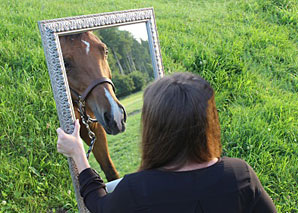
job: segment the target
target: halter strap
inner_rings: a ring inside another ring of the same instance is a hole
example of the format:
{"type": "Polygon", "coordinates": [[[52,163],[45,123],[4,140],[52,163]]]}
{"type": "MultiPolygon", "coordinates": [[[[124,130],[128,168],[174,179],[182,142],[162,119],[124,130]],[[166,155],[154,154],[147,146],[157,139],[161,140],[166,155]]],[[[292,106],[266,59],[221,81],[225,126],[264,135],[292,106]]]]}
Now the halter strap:
{"type": "Polygon", "coordinates": [[[103,77],[102,78],[96,79],[93,81],[91,83],[83,93],[80,98],[82,100],[80,101],[85,101],[85,100],[89,94],[95,87],[96,86],[100,84],[107,83],[108,83],[112,86],[114,93],[115,91],[115,87],[113,83],[109,78],[103,77]]]}
{"type": "MultiPolygon", "coordinates": [[[[109,78],[103,77],[101,78],[95,79],[95,80],[91,82],[91,83],[83,93],[81,96],[78,92],[77,92],[71,88],[70,89],[77,97],[78,98],[77,102],[78,104],[82,103],[84,104],[86,99],[89,94],[96,86],[100,84],[107,83],[111,85],[113,89],[114,93],[115,91],[115,87],[113,83],[109,78]]],[[[125,108],[120,104],[119,105],[122,109],[124,113],[124,122],[126,122],[127,115],[126,112],[125,108]]]]}

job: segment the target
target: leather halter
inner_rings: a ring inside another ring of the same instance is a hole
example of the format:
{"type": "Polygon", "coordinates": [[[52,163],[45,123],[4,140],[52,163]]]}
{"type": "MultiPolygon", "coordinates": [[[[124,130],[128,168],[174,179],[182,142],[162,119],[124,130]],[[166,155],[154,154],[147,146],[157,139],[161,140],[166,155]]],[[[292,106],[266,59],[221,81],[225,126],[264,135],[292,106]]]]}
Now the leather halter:
{"type": "Polygon", "coordinates": [[[91,83],[83,93],[80,98],[82,100],[80,101],[85,101],[85,100],[91,91],[98,85],[105,83],[109,83],[112,87],[114,92],[115,92],[115,87],[113,83],[109,78],[103,77],[101,78],[95,79],[95,80],[91,82],[91,83]]]}
{"type": "MultiPolygon", "coordinates": [[[[101,77],[101,78],[96,79],[90,83],[90,84],[81,95],[77,92],[71,88],[70,89],[77,97],[79,99],[75,101],[79,104],[85,102],[88,96],[93,89],[98,85],[106,83],[110,84],[112,86],[114,93],[115,91],[115,87],[113,83],[109,78],[105,77],[101,77]]],[[[125,108],[120,104],[121,109],[122,108],[124,115],[124,122],[126,122],[126,117],[127,117],[125,108]]]]}

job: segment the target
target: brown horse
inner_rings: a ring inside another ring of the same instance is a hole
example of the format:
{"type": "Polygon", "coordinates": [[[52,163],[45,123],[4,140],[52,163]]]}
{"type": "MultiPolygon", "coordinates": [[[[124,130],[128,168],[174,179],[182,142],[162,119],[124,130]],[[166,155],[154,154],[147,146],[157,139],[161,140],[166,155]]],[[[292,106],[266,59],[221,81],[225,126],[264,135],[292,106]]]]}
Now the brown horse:
{"type": "Polygon", "coordinates": [[[77,34],[62,36],[60,38],[60,43],[61,47],[69,84],[74,105],[76,118],[80,119],[81,127],[80,133],[83,140],[89,145],[91,141],[88,136],[88,132],[86,128],[82,123],[78,109],[77,99],[79,94],[81,95],[88,90],[86,97],[86,111],[92,118],[96,118],[99,122],[90,124],[91,129],[95,134],[97,138],[93,149],[93,153],[105,174],[108,181],[120,178],[111,160],[108,150],[106,133],[115,135],[125,130],[125,120],[126,116],[124,108],[116,97],[113,88],[113,83],[108,79],[111,79],[111,72],[107,60],[107,47],[102,41],[91,32],[86,32],[77,34]],[[94,81],[102,79],[102,78],[107,80],[96,84],[94,81]],[[90,89],[90,84],[92,85],[90,89]]]}

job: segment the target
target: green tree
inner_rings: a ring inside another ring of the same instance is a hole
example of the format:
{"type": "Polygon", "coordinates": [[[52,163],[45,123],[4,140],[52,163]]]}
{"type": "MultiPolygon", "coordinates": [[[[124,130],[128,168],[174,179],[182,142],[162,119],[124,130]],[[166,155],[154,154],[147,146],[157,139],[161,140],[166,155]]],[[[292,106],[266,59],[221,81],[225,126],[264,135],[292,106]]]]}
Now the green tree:
{"type": "Polygon", "coordinates": [[[144,74],[142,74],[142,73],[138,71],[135,71],[131,73],[130,72],[129,76],[133,81],[135,89],[132,91],[135,92],[140,91],[143,87],[145,85],[146,81],[144,74]]]}

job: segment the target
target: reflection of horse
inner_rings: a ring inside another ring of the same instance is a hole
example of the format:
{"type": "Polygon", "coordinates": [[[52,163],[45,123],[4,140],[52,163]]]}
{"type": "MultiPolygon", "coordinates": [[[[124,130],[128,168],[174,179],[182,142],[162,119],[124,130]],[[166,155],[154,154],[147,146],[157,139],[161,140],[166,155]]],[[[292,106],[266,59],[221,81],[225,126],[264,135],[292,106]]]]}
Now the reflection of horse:
{"type": "MultiPolygon", "coordinates": [[[[80,115],[77,109],[79,107],[77,102],[78,94],[86,97],[86,110],[87,114],[94,118],[94,115],[99,122],[90,124],[91,129],[95,132],[97,140],[94,146],[93,153],[105,174],[108,181],[119,178],[118,174],[109,155],[107,144],[106,133],[115,135],[125,130],[125,121],[126,117],[125,110],[116,97],[113,89],[113,83],[110,81],[111,77],[111,72],[107,60],[107,46],[99,40],[91,31],[79,34],[63,36],[59,37],[69,84],[74,105],[76,118],[80,118],[80,115]]],[[[80,119],[81,127],[81,136],[86,143],[90,146],[90,140],[87,130],[80,119]]]]}

